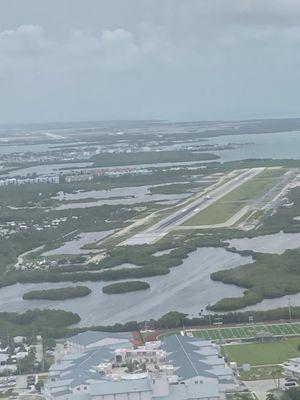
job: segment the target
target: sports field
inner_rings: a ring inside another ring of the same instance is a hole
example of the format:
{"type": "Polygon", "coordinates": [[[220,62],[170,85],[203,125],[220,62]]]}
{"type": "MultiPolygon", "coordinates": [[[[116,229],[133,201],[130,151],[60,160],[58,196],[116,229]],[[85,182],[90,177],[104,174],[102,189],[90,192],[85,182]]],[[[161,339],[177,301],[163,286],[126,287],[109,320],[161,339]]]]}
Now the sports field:
{"type": "Polygon", "coordinates": [[[252,366],[273,365],[281,364],[291,358],[299,357],[300,353],[298,350],[298,346],[300,343],[300,338],[289,338],[277,342],[267,343],[257,343],[233,345],[228,345],[222,346],[222,354],[226,357],[228,361],[235,361],[239,367],[246,363],[252,366]]]}
{"type": "Polygon", "coordinates": [[[257,334],[264,332],[279,336],[295,336],[300,335],[300,322],[296,322],[294,323],[263,324],[246,325],[242,326],[230,327],[219,327],[207,329],[202,329],[196,330],[191,332],[194,337],[200,337],[204,339],[212,340],[233,339],[244,339],[253,337],[257,334]]]}
{"type": "Polygon", "coordinates": [[[201,211],[185,222],[183,225],[192,226],[217,224],[225,222],[239,211],[251,200],[263,195],[270,188],[278,182],[278,175],[282,174],[281,170],[266,169],[268,170],[263,171],[251,180],[243,184],[218,200],[213,204],[201,211]]]}

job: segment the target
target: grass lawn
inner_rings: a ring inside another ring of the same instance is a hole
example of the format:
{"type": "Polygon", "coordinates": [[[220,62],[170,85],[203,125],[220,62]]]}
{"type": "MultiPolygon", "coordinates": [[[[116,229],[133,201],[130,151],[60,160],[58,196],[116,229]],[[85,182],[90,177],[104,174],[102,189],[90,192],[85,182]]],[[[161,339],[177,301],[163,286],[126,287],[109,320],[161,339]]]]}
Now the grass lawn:
{"type": "Polygon", "coordinates": [[[261,195],[276,183],[278,178],[278,171],[272,170],[265,170],[247,182],[246,182],[217,201],[182,224],[188,226],[206,225],[224,223],[246,205],[249,200],[261,195]]]}
{"type": "Polygon", "coordinates": [[[282,376],[282,370],[281,366],[277,365],[273,365],[275,366],[271,366],[265,367],[266,366],[255,367],[251,367],[251,369],[249,372],[245,372],[241,369],[239,370],[239,374],[242,380],[259,380],[268,379],[281,378],[282,376]]]}
{"type": "Polygon", "coordinates": [[[297,349],[297,347],[300,343],[300,338],[291,338],[279,342],[269,343],[230,345],[222,346],[222,354],[230,361],[235,361],[239,367],[246,362],[252,366],[280,364],[291,358],[299,357],[300,353],[297,349]]]}

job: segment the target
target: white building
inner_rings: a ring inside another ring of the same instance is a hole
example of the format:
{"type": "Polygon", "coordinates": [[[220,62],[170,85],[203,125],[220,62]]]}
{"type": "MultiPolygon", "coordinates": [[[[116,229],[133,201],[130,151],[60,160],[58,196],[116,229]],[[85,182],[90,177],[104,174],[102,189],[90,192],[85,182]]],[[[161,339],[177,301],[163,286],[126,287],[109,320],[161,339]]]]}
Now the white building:
{"type": "Polygon", "coordinates": [[[141,363],[147,363],[162,364],[167,362],[166,357],[166,352],[160,349],[161,343],[160,341],[156,342],[150,342],[145,344],[145,346],[139,346],[133,349],[132,348],[128,349],[119,349],[115,350],[114,357],[114,365],[119,366],[125,365],[128,363],[136,362],[141,363]]]}
{"type": "Polygon", "coordinates": [[[203,341],[187,337],[171,336],[162,343],[158,341],[147,343],[143,346],[133,347],[130,341],[131,334],[123,333],[85,332],[68,339],[65,344],[65,355],[61,361],[51,366],[49,372],[48,379],[44,387],[44,395],[47,400],[209,400],[224,400],[226,390],[237,390],[237,383],[231,369],[225,363],[223,358],[218,356],[218,351],[210,341],[203,341]]]}
{"type": "Polygon", "coordinates": [[[297,380],[300,380],[300,358],[293,358],[283,364],[283,373],[286,377],[293,378],[297,380]]]}
{"type": "Polygon", "coordinates": [[[2,374],[7,372],[8,373],[16,372],[17,370],[17,369],[16,365],[9,363],[8,362],[10,358],[9,354],[4,353],[0,353],[0,373],[2,374]]]}

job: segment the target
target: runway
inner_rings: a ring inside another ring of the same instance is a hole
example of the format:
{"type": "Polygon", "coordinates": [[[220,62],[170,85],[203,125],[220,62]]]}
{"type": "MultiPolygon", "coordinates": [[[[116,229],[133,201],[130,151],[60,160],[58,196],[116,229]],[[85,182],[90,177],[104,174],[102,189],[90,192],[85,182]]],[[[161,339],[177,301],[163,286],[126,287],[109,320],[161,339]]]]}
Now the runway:
{"type": "Polygon", "coordinates": [[[252,179],[266,168],[262,167],[260,168],[253,168],[243,172],[221,185],[209,191],[207,191],[189,204],[183,204],[182,208],[142,232],[137,234],[123,242],[122,245],[132,245],[137,244],[154,243],[172,230],[186,221],[194,215],[208,207],[220,199],[246,182],[252,179]]]}

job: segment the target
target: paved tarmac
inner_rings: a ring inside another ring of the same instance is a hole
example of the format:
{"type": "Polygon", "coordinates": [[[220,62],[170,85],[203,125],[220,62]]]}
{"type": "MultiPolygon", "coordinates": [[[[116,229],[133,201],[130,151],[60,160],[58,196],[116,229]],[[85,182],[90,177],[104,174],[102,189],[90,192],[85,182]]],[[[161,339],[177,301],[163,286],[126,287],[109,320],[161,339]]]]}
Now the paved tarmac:
{"type": "Polygon", "coordinates": [[[236,189],[244,183],[252,179],[266,168],[260,167],[262,168],[253,168],[243,172],[219,186],[207,192],[189,204],[183,205],[181,209],[157,223],[143,232],[137,234],[123,242],[122,245],[144,244],[146,243],[150,244],[155,242],[167,234],[173,229],[182,224],[194,215],[208,207],[230,192],[236,189]]]}

